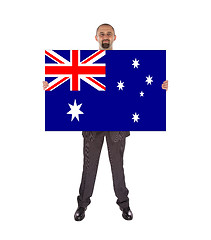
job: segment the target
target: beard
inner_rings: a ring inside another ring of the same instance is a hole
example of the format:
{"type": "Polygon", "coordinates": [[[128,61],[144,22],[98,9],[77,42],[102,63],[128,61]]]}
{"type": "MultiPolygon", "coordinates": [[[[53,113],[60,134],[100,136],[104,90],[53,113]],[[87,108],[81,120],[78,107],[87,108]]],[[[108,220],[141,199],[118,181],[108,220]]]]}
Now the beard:
{"type": "Polygon", "coordinates": [[[102,43],[102,48],[105,49],[109,48],[110,46],[110,41],[108,40],[103,40],[102,43]],[[104,41],[109,41],[105,43],[104,41]]]}

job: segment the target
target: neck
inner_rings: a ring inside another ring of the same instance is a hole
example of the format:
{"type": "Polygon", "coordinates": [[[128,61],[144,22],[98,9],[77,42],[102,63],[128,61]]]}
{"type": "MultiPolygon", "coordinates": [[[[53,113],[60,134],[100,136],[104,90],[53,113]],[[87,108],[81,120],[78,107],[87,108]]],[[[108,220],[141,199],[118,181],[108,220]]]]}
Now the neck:
{"type": "Polygon", "coordinates": [[[109,47],[111,48],[105,49],[104,49],[99,46],[99,50],[113,50],[113,46],[109,47]]]}

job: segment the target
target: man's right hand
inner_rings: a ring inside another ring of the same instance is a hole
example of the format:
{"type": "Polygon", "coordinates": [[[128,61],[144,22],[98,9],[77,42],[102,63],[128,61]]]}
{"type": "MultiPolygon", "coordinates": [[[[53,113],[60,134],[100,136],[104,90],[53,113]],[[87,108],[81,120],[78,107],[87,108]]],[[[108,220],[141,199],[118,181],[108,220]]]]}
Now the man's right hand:
{"type": "Polygon", "coordinates": [[[45,90],[49,85],[47,81],[43,81],[43,90],[45,90]]]}

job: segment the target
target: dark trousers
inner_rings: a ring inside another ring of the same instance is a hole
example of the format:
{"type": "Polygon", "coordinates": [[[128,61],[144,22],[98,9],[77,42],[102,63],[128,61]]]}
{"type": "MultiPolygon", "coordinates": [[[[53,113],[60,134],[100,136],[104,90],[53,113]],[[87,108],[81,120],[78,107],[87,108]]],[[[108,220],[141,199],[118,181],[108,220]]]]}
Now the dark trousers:
{"type": "Polygon", "coordinates": [[[106,137],[107,144],[109,157],[110,162],[111,166],[113,181],[113,185],[116,197],[117,197],[117,203],[121,208],[125,208],[129,206],[128,189],[126,188],[124,172],[123,163],[123,155],[125,147],[125,138],[117,142],[112,141],[109,132],[98,132],[94,140],[92,141],[84,137],[84,160],[82,177],[78,199],[77,197],[79,207],[86,207],[91,203],[90,197],[92,196],[98,167],[100,155],[102,147],[104,141],[104,137],[106,137]]]}

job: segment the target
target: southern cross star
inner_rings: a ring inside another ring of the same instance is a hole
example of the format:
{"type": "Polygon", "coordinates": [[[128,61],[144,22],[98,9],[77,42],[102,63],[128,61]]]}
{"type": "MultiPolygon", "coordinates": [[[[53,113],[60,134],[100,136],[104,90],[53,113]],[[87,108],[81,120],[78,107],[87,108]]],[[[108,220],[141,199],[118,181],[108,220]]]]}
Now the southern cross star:
{"type": "Polygon", "coordinates": [[[151,76],[149,74],[149,76],[145,78],[148,80],[144,81],[148,83],[146,84],[149,85],[150,83],[150,86],[153,81],[151,76]]]}
{"type": "Polygon", "coordinates": [[[85,114],[83,112],[79,110],[82,104],[78,105],[77,104],[75,99],[74,104],[75,105],[72,105],[68,103],[70,108],[72,109],[68,112],[66,113],[68,114],[72,114],[72,118],[71,120],[72,122],[75,117],[76,117],[79,122],[79,114],[85,114]]]}
{"type": "Polygon", "coordinates": [[[132,113],[133,117],[132,120],[133,118],[134,122],[139,122],[137,121],[141,118],[139,118],[139,114],[135,114],[137,113],[133,114],[132,113]]]}
{"type": "Polygon", "coordinates": [[[138,65],[140,65],[139,62],[140,61],[135,58],[136,59],[131,61],[133,61],[133,64],[131,64],[135,67],[133,68],[138,68],[138,65]]]}
{"type": "Polygon", "coordinates": [[[140,97],[143,97],[144,96],[144,92],[142,90],[140,93],[140,97]]]}
{"type": "Polygon", "coordinates": [[[118,86],[116,86],[120,89],[119,90],[121,89],[122,91],[124,86],[125,87],[123,84],[125,83],[123,81],[122,83],[120,79],[120,82],[116,82],[118,83],[118,86]]]}

